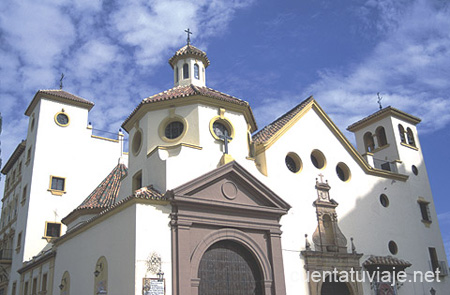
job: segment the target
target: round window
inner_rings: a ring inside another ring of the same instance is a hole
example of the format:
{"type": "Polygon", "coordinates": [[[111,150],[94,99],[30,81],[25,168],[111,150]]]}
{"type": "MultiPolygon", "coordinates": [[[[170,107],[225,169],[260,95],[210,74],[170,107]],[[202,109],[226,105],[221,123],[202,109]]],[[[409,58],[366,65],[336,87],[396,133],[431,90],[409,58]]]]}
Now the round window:
{"type": "Polygon", "coordinates": [[[68,125],[69,123],[69,119],[68,115],[62,112],[60,113],[58,113],[55,118],[57,124],[64,127],[68,125]]]}
{"type": "Polygon", "coordinates": [[[293,153],[289,153],[285,158],[285,163],[287,167],[291,172],[296,173],[300,171],[302,167],[302,163],[301,160],[297,154],[293,153]]]}
{"type": "Polygon", "coordinates": [[[390,253],[394,255],[398,253],[398,249],[397,245],[394,241],[390,241],[388,245],[389,251],[392,252],[390,253]]]}
{"type": "Polygon", "coordinates": [[[384,194],[381,194],[380,197],[380,202],[383,207],[388,207],[389,205],[389,201],[388,197],[384,194]]]}
{"type": "Polygon", "coordinates": [[[226,135],[228,142],[231,142],[234,137],[234,129],[232,123],[226,118],[222,116],[216,116],[211,119],[209,125],[211,135],[217,140],[222,141],[223,141],[226,135]]]}
{"type": "Polygon", "coordinates": [[[139,130],[137,130],[134,135],[133,137],[132,144],[132,151],[135,156],[139,154],[141,148],[142,142],[142,132],[139,130]]]}
{"type": "Polygon", "coordinates": [[[351,175],[350,170],[347,165],[341,162],[336,166],[336,172],[339,178],[340,179],[345,182],[349,180],[350,180],[351,175]]]}
{"type": "Polygon", "coordinates": [[[322,152],[318,150],[314,150],[311,154],[311,160],[314,166],[319,169],[323,169],[326,165],[326,161],[325,157],[322,152]]]}
{"type": "Polygon", "coordinates": [[[213,130],[215,135],[220,138],[225,136],[225,134],[228,136],[230,136],[230,132],[226,126],[222,123],[217,121],[213,123],[213,130]]]}
{"type": "Polygon", "coordinates": [[[412,165],[412,172],[415,173],[413,174],[417,176],[419,172],[417,167],[414,165],[412,165]]]}
{"type": "Polygon", "coordinates": [[[174,121],[170,123],[165,127],[165,137],[169,139],[175,139],[182,135],[182,134],[184,130],[184,125],[182,122],[178,121],[174,121]]]}

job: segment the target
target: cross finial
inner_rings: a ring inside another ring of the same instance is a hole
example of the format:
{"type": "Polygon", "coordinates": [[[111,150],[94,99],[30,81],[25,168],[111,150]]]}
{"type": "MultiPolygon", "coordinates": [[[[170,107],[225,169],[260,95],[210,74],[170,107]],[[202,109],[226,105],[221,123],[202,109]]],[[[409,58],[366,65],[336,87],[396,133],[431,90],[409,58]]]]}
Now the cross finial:
{"type": "Polygon", "coordinates": [[[223,140],[224,141],[225,149],[225,154],[228,154],[228,144],[229,140],[232,140],[232,136],[231,138],[228,134],[228,132],[225,128],[223,135],[219,135],[219,138],[223,140]]]}
{"type": "Polygon", "coordinates": [[[187,45],[190,45],[190,36],[192,33],[189,28],[186,30],[185,31],[187,34],[187,45]]]}
{"type": "Polygon", "coordinates": [[[379,105],[380,111],[382,108],[382,104],[381,103],[382,97],[380,96],[380,92],[377,93],[378,100],[377,101],[379,105]]]}
{"type": "Polygon", "coordinates": [[[63,87],[63,83],[64,75],[62,72],[60,80],[60,89],[64,88],[63,87]]]}
{"type": "Polygon", "coordinates": [[[319,174],[321,184],[322,182],[323,184],[323,179],[324,175],[323,174],[319,174]]]}

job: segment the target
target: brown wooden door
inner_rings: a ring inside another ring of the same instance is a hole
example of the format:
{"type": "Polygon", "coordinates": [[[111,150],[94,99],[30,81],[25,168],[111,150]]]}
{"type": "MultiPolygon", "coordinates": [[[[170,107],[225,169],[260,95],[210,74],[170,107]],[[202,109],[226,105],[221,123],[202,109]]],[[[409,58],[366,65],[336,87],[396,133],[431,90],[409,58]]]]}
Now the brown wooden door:
{"type": "Polygon", "coordinates": [[[325,280],[325,281],[322,286],[321,293],[321,295],[351,295],[351,293],[348,287],[345,283],[341,282],[337,282],[325,280]]]}
{"type": "Polygon", "coordinates": [[[198,273],[200,280],[199,291],[198,295],[249,295],[253,294],[262,295],[263,293],[260,267],[252,254],[246,248],[239,244],[231,241],[222,241],[213,245],[206,251],[201,260],[198,273]]]}

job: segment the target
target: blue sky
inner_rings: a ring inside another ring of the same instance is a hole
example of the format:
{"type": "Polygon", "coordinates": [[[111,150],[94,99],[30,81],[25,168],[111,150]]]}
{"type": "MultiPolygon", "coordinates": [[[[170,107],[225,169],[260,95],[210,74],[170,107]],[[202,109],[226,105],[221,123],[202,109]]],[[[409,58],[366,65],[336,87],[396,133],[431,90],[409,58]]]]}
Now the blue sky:
{"type": "MultiPolygon", "coordinates": [[[[312,94],[341,129],[378,109],[376,94],[381,93],[383,106],[391,105],[424,119],[418,129],[448,255],[450,251],[450,202],[446,185],[450,158],[447,150],[450,143],[450,3],[443,0],[355,0],[337,1],[299,0],[295,1],[213,0],[174,1],[162,0],[144,1],[88,0],[66,1],[5,0],[0,2],[0,111],[3,117],[2,156],[4,163],[17,145],[26,135],[28,120],[23,114],[37,89],[58,89],[61,72],[65,74],[64,89],[96,103],[89,117],[95,128],[117,132],[124,120],[141,99],[172,87],[172,71],[167,62],[176,50],[185,44],[184,30],[189,27],[193,31],[192,44],[207,52],[211,63],[207,75],[207,86],[251,102],[260,128],[312,94]]],[[[346,136],[353,142],[353,136],[345,131],[346,136]]]]}

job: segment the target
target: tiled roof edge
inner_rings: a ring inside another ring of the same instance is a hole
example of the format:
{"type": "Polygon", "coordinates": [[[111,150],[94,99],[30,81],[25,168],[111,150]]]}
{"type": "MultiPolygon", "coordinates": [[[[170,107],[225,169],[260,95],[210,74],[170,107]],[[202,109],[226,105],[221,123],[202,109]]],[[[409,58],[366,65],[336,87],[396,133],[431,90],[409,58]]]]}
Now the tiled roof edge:
{"type": "Polygon", "coordinates": [[[26,145],[26,140],[22,140],[18,145],[6,163],[3,167],[1,171],[2,174],[6,175],[10,170],[15,163],[20,157],[25,149],[26,145]]]}
{"type": "Polygon", "coordinates": [[[286,117],[292,114],[294,115],[301,111],[304,107],[314,100],[313,96],[309,96],[308,98],[304,100],[282,115],[280,116],[271,123],[265,126],[260,130],[255,133],[252,137],[252,139],[256,142],[266,142],[272,137],[287,124],[290,120],[281,125],[281,126],[274,128],[275,125],[286,117]],[[271,128],[276,129],[275,132],[266,139],[262,140],[259,139],[259,137],[264,137],[265,133],[266,133],[270,134],[272,130],[271,129],[271,128]]]}
{"type": "Polygon", "coordinates": [[[400,110],[390,106],[388,106],[356,122],[352,124],[347,127],[347,130],[350,131],[357,129],[358,126],[362,125],[367,122],[371,121],[373,119],[386,113],[392,112],[401,116],[408,119],[416,124],[422,121],[421,120],[421,119],[417,117],[400,110]]]}

